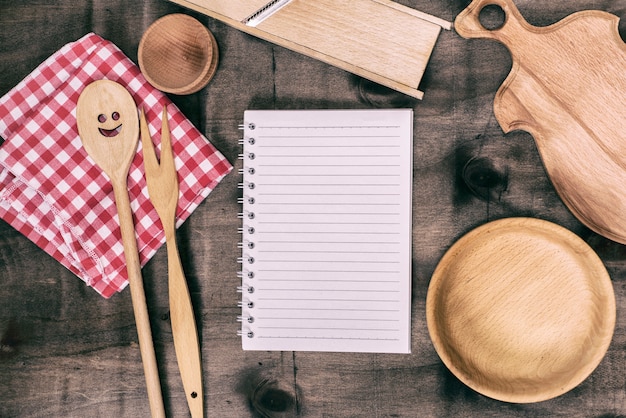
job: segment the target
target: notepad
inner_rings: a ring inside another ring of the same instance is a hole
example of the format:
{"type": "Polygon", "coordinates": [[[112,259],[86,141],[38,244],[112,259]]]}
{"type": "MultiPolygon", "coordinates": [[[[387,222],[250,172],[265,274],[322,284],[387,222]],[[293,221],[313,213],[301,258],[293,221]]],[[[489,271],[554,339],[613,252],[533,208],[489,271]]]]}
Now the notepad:
{"type": "Polygon", "coordinates": [[[411,328],[411,225],[413,111],[409,109],[377,109],[373,110],[249,110],[244,113],[242,167],[241,285],[241,332],[243,350],[315,351],[409,353],[411,328]]]}

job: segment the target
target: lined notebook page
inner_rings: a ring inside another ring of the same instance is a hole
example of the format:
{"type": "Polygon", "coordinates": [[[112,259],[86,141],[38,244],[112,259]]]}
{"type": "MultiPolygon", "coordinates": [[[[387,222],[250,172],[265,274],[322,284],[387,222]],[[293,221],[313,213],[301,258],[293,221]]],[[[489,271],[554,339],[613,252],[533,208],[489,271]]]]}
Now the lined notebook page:
{"type": "Polygon", "coordinates": [[[243,350],[382,352],[410,353],[412,142],[413,112],[409,109],[388,110],[294,110],[246,111],[244,115],[242,227],[242,299],[241,332],[243,350]]]}

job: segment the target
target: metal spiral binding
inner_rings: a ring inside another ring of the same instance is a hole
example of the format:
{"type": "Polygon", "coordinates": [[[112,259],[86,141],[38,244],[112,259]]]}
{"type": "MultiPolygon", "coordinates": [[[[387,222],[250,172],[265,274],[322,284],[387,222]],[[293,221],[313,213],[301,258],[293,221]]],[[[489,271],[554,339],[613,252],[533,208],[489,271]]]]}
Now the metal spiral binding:
{"type": "Polygon", "coordinates": [[[238,307],[242,307],[240,308],[246,307],[252,309],[250,308],[254,308],[254,302],[249,300],[243,300],[238,302],[238,307]]]}
{"type": "Polygon", "coordinates": [[[253,257],[247,256],[243,256],[245,257],[239,257],[237,258],[237,262],[240,264],[249,263],[247,264],[252,264],[256,261],[255,260],[253,257]]]}
{"type": "Polygon", "coordinates": [[[239,315],[237,318],[237,321],[240,322],[245,323],[243,322],[252,323],[254,322],[254,317],[250,316],[239,315]]]}
{"type": "Polygon", "coordinates": [[[255,243],[251,241],[246,240],[243,242],[238,243],[238,248],[240,249],[249,248],[247,249],[252,249],[255,247],[255,243]]]}
{"type": "Polygon", "coordinates": [[[251,235],[255,233],[255,231],[254,227],[245,226],[245,225],[242,227],[237,229],[239,234],[243,234],[246,232],[251,235]]]}
{"type": "Polygon", "coordinates": [[[239,272],[237,272],[237,277],[241,279],[242,279],[245,277],[247,277],[249,279],[253,279],[254,277],[254,273],[253,271],[243,270],[239,272]]]}
{"type": "Polygon", "coordinates": [[[243,204],[245,200],[246,201],[251,205],[255,203],[255,198],[253,197],[245,196],[237,199],[239,204],[243,204]]]}
{"type": "Polygon", "coordinates": [[[237,333],[239,336],[254,337],[254,332],[249,326],[254,323],[254,318],[251,312],[255,305],[254,297],[255,289],[251,283],[255,276],[255,272],[250,269],[255,262],[255,244],[251,237],[256,233],[254,226],[255,214],[251,206],[256,203],[256,199],[253,195],[256,185],[246,177],[256,175],[256,169],[249,165],[256,157],[255,152],[245,147],[254,147],[256,141],[254,137],[248,136],[256,127],[253,123],[249,123],[245,125],[240,125],[239,129],[246,131],[243,138],[239,140],[239,144],[244,148],[238,158],[244,162],[238,174],[247,178],[238,183],[238,187],[243,190],[242,196],[237,199],[238,204],[243,205],[242,209],[237,218],[242,219],[242,226],[238,229],[238,233],[242,234],[242,238],[238,245],[242,255],[236,259],[241,266],[241,270],[236,273],[241,285],[237,286],[237,292],[241,294],[241,299],[237,304],[242,311],[236,320],[243,325],[237,333]]]}
{"type": "Polygon", "coordinates": [[[248,338],[252,338],[254,337],[254,333],[252,331],[248,331],[238,330],[237,333],[238,336],[247,336],[248,338]]]}
{"type": "Polygon", "coordinates": [[[255,189],[256,186],[254,182],[242,182],[238,183],[238,189],[244,189],[246,188],[251,190],[255,189]]]}
{"type": "Polygon", "coordinates": [[[246,169],[239,169],[238,171],[240,175],[243,175],[245,171],[246,172],[250,175],[251,175],[255,174],[256,170],[254,167],[249,167],[246,169]]]}
{"type": "Polygon", "coordinates": [[[238,218],[241,219],[247,218],[248,219],[254,219],[255,217],[255,216],[254,212],[246,211],[238,213],[238,218]]]}
{"type": "Polygon", "coordinates": [[[254,293],[254,287],[250,286],[238,286],[237,289],[239,293],[247,293],[251,294],[254,293]]]}

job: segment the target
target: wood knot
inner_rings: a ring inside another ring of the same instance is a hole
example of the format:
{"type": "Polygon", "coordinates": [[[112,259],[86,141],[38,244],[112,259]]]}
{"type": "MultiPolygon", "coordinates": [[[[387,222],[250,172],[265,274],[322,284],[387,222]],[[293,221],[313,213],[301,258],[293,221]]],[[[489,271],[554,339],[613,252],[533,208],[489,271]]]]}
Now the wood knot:
{"type": "Polygon", "coordinates": [[[508,189],[508,167],[496,167],[493,160],[485,157],[472,157],[465,165],[462,172],[462,177],[464,182],[472,193],[483,200],[499,200],[502,193],[508,189]]]}
{"type": "Polygon", "coordinates": [[[20,331],[16,322],[11,320],[8,325],[1,338],[0,339],[0,358],[6,358],[14,356],[18,351],[18,347],[21,341],[20,335],[20,331]]]}
{"type": "Polygon", "coordinates": [[[278,380],[270,379],[262,379],[254,388],[249,395],[251,407],[260,416],[268,418],[294,416],[297,410],[297,398],[294,389],[290,386],[278,380]]]}

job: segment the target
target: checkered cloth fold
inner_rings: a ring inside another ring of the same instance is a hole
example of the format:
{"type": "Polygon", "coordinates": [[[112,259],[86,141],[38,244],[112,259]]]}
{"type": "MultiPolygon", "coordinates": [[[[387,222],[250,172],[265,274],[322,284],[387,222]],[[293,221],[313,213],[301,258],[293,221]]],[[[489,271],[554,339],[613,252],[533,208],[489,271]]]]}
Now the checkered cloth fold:
{"type": "MultiPolygon", "coordinates": [[[[116,81],[128,89],[139,108],[144,108],[153,140],[160,150],[161,113],[164,105],[168,107],[170,129],[180,185],[177,225],[181,225],[232,168],[229,163],[166,96],[147,82],[136,65],[113,44],[91,32],[77,41],[66,45],[45,61],[0,100],[0,135],[5,141],[0,147],[0,217],[35,243],[106,298],[127,286],[127,273],[112,186],[108,178],[86,153],[78,134],[76,119],[76,103],[83,88],[94,80],[104,79],[116,81]]],[[[160,221],[149,200],[144,174],[141,143],[129,171],[128,185],[141,264],[145,264],[165,241],[160,221]]]]}

